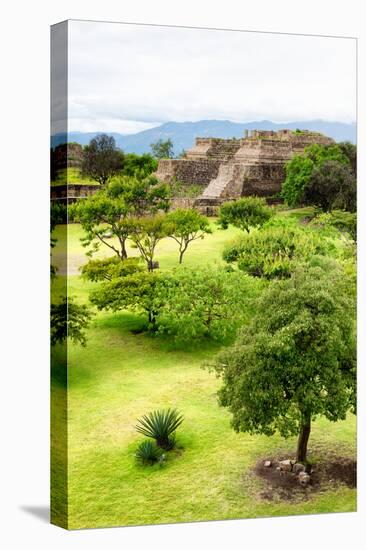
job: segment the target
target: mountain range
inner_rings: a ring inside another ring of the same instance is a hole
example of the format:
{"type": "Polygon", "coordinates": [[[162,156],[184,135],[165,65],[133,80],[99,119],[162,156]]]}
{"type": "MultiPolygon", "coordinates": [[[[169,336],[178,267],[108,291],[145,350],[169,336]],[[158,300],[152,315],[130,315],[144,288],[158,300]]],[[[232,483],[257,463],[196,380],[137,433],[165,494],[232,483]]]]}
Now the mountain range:
{"type": "MultiPolygon", "coordinates": [[[[176,155],[185,150],[189,149],[194,143],[196,137],[241,138],[244,134],[245,129],[251,130],[255,129],[262,130],[299,129],[306,129],[320,132],[338,141],[349,141],[356,143],[357,130],[355,123],[347,123],[312,120],[304,122],[298,122],[276,123],[268,120],[244,123],[216,120],[204,120],[195,122],[168,122],[152,128],[133,134],[107,133],[115,138],[117,146],[127,153],[134,153],[139,154],[151,152],[150,145],[160,139],[164,140],[171,139],[174,147],[174,151],[176,155]]],[[[68,132],[68,142],[76,142],[82,145],[87,145],[99,132],[75,132],[68,132]]],[[[55,134],[51,139],[51,148],[65,142],[65,134],[55,134]]]]}

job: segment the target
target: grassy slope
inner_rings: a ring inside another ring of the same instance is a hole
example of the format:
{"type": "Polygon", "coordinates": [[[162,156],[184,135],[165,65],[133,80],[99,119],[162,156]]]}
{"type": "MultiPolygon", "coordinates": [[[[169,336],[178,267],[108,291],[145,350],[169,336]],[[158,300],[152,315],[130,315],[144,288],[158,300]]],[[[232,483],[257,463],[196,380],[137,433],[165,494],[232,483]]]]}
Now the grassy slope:
{"type": "MultiPolygon", "coordinates": [[[[265,502],[257,497],[262,483],[250,473],[251,466],[260,458],[282,449],[292,452],[295,447],[295,440],[284,441],[279,437],[252,436],[234,433],[230,426],[230,415],[218,406],[215,393],[220,383],[213,374],[201,368],[203,363],[210,360],[217,350],[215,344],[207,345],[195,350],[175,351],[164,340],[130,332],[142,322],[136,316],[126,313],[115,315],[100,312],[96,317],[88,334],[87,348],[69,345],[69,528],[203,520],[356,510],[356,492],[342,486],[317,495],[303,503],[265,502]],[[133,429],[136,419],[153,408],[176,406],[184,413],[185,420],[178,433],[179,449],[170,455],[164,467],[143,468],[136,465],[133,454],[142,437],[133,429]]],[[[333,424],[321,419],[316,422],[311,437],[310,449],[317,444],[338,448],[345,447],[344,454],[353,454],[355,445],[355,419],[351,416],[347,421],[333,424]]],[[[219,261],[224,241],[231,239],[235,231],[219,232],[195,244],[187,253],[187,265],[219,261]]],[[[69,252],[75,266],[81,263],[83,251],[77,241],[81,231],[77,226],[69,226],[69,252]]],[[[172,240],[161,243],[158,258],[163,268],[169,268],[176,263],[176,251],[172,240]]],[[[70,294],[86,302],[90,284],[73,275],[69,280],[70,294]]]]}

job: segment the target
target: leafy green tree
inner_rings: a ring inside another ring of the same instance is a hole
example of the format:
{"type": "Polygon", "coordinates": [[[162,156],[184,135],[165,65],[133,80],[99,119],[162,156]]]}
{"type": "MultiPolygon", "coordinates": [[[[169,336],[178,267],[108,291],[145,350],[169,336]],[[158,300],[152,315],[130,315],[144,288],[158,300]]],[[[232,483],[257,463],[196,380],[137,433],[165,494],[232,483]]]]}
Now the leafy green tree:
{"type": "Polygon", "coordinates": [[[124,176],[111,183],[90,197],[81,200],[70,206],[69,210],[75,221],[79,221],[85,232],[85,236],[82,242],[85,247],[91,247],[88,254],[91,255],[99,250],[100,246],[104,245],[115,253],[121,261],[127,258],[126,242],[136,228],[136,216],[151,215],[161,210],[168,210],[170,202],[170,194],[169,187],[165,184],[160,184],[156,178],[151,176],[142,179],[124,176]]]}
{"type": "Polygon", "coordinates": [[[268,206],[263,198],[252,196],[254,197],[244,197],[235,201],[223,203],[219,211],[218,223],[221,228],[226,229],[230,224],[235,226],[248,233],[249,233],[251,227],[260,227],[270,219],[273,215],[273,210],[268,206]]]}
{"type": "Polygon", "coordinates": [[[110,183],[107,189],[107,193],[109,197],[123,199],[130,212],[135,216],[139,216],[152,215],[160,211],[166,212],[170,208],[171,196],[169,185],[161,183],[153,174],[142,178],[136,176],[132,177],[122,176],[115,181],[110,183]]]}
{"type": "Polygon", "coordinates": [[[128,310],[147,314],[149,323],[151,328],[155,326],[159,305],[156,296],[156,289],[158,284],[162,284],[163,276],[156,273],[150,273],[143,271],[121,277],[113,278],[112,280],[103,282],[90,294],[90,301],[100,310],[104,309],[113,311],[128,310]]]}
{"type": "Polygon", "coordinates": [[[301,204],[304,199],[304,192],[309,182],[314,169],[322,164],[326,161],[336,161],[345,165],[349,165],[349,158],[338,144],[334,144],[326,146],[314,144],[304,149],[304,153],[294,156],[286,165],[286,178],[281,191],[281,195],[285,201],[290,206],[296,206],[301,204]]]}
{"type": "Polygon", "coordinates": [[[82,168],[81,166],[82,175],[90,178],[98,182],[100,185],[105,186],[111,178],[121,172],[124,162],[124,155],[122,151],[116,147],[116,143],[114,138],[105,134],[99,134],[90,141],[89,145],[85,146],[83,153],[82,168]]]}
{"type": "Polygon", "coordinates": [[[122,263],[116,255],[109,258],[89,260],[90,261],[81,267],[81,274],[86,279],[93,282],[106,281],[110,281],[115,278],[122,277],[143,271],[143,268],[140,264],[138,258],[127,258],[122,263]]]}
{"type": "Polygon", "coordinates": [[[130,154],[125,154],[123,167],[122,174],[126,176],[133,177],[137,176],[140,180],[150,175],[157,170],[158,164],[157,160],[153,156],[149,154],[138,155],[133,153],[128,153],[130,154]]]}
{"type": "Polygon", "coordinates": [[[86,340],[85,331],[89,326],[92,315],[89,309],[86,305],[81,305],[76,303],[70,298],[64,297],[60,303],[51,304],[51,345],[55,345],[57,343],[63,343],[68,337],[75,343],[79,343],[84,347],[86,344],[86,340]]]}
{"type": "Polygon", "coordinates": [[[323,211],[328,212],[335,208],[348,210],[354,212],[356,209],[356,181],[349,166],[342,164],[337,161],[325,161],[320,165],[314,167],[308,182],[304,190],[304,204],[313,204],[321,208],[323,211]]]}
{"type": "Polygon", "coordinates": [[[348,410],[355,411],[356,374],[355,369],[356,356],[354,326],[355,307],[344,272],[337,264],[324,258],[318,265],[299,267],[290,279],[275,282],[264,292],[249,326],[245,327],[235,345],[220,355],[214,368],[223,381],[223,385],[219,392],[219,403],[228,408],[232,414],[232,425],[235,431],[269,435],[279,432],[284,438],[298,434],[297,460],[304,463],[307,459],[307,447],[313,419],[322,416],[333,422],[345,419],[348,410]]]}
{"type": "Polygon", "coordinates": [[[174,158],[173,143],[169,137],[167,140],[160,139],[150,145],[153,155],[157,159],[167,159],[174,158]]]}
{"type": "Polygon", "coordinates": [[[239,269],[254,277],[264,278],[269,280],[277,278],[289,278],[299,262],[305,261],[313,255],[317,254],[322,255],[331,254],[335,248],[332,242],[321,238],[316,231],[278,224],[279,225],[252,232],[238,239],[224,250],[223,259],[229,263],[236,262],[239,269]]]}
{"type": "Polygon", "coordinates": [[[148,271],[153,271],[155,267],[154,257],[157,244],[165,237],[168,236],[166,220],[166,216],[159,214],[158,215],[135,218],[133,220],[133,229],[131,233],[131,239],[135,246],[139,251],[141,256],[146,262],[148,271]]]}
{"type": "Polygon", "coordinates": [[[345,141],[347,142],[342,142],[338,143],[338,145],[344,155],[348,158],[351,170],[353,175],[356,177],[357,173],[357,148],[355,144],[345,141]]]}
{"type": "Polygon", "coordinates": [[[199,239],[203,239],[205,235],[212,232],[208,219],[194,209],[176,209],[176,210],[168,214],[166,218],[166,222],[168,226],[167,230],[170,237],[176,241],[179,247],[179,263],[182,263],[184,254],[192,241],[199,239]]]}
{"type": "Polygon", "coordinates": [[[101,190],[94,195],[79,201],[70,206],[70,211],[76,221],[79,221],[85,232],[85,237],[81,240],[84,247],[91,247],[88,254],[91,255],[98,251],[102,244],[114,252],[120,260],[127,258],[126,242],[131,232],[132,228],[130,217],[130,209],[123,197],[119,196],[113,197],[105,190],[101,190]],[[111,239],[112,236],[116,238],[111,239]]]}
{"type": "Polygon", "coordinates": [[[260,282],[252,279],[237,271],[206,267],[193,269],[183,268],[176,269],[165,281],[163,285],[157,285],[155,290],[156,308],[160,310],[157,319],[158,330],[173,336],[178,343],[189,343],[207,338],[221,341],[233,336],[241,322],[250,315],[253,301],[261,287],[260,282]]]}

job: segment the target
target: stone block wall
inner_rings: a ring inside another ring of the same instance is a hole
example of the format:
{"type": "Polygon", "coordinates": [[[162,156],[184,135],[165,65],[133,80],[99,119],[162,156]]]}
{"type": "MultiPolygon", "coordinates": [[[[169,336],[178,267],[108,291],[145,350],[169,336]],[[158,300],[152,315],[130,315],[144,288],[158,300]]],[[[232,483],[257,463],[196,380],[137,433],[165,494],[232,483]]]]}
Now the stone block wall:
{"type": "Polygon", "coordinates": [[[213,160],[209,159],[197,160],[182,159],[176,160],[164,159],[159,161],[158,169],[155,175],[161,181],[166,182],[170,182],[174,179],[186,185],[194,184],[203,185],[208,185],[211,179],[216,178],[220,164],[220,160],[213,160]]]}

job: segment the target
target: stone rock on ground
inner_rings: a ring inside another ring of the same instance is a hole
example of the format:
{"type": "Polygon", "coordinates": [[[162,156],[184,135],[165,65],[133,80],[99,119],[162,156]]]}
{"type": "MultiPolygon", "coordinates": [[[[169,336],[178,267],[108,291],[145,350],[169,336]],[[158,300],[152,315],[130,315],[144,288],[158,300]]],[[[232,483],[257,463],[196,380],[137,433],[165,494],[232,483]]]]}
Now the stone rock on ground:
{"type": "Polygon", "coordinates": [[[279,462],[279,464],[280,470],[284,471],[291,472],[293,468],[293,461],[292,461],[289,459],[285,460],[283,460],[279,462]]]}
{"type": "Polygon", "coordinates": [[[305,472],[300,472],[298,478],[299,476],[299,481],[302,486],[306,486],[307,485],[310,483],[310,475],[305,472]]]}

